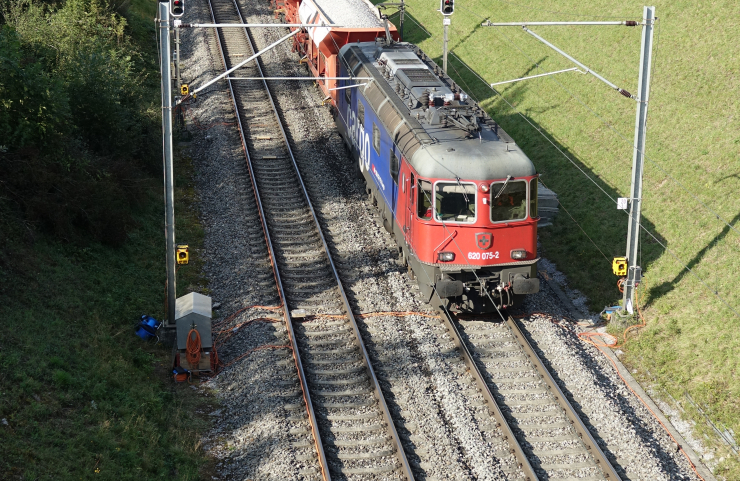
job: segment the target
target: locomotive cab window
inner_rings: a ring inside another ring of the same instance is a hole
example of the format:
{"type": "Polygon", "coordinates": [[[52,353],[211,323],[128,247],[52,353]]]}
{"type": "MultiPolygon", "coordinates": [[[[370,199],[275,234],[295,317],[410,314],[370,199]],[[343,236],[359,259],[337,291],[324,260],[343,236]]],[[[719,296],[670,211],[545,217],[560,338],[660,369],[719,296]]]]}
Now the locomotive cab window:
{"type": "Polygon", "coordinates": [[[399,159],[395,154],[391,148],[390,155],[390,172],[391,176],[396,184],[398,183],[398,179],[400,167],[399,159]]]}
{"type": "Polygon", "coordinates": [[[537,189],[538,185],[538,178],[534,178],[530,180],[530,209],[529,216],[533,218],[538,217],[538,193],[537,189]]]}
{"type": "Polygon", "coordinates": [[[353,88],[349,86],[353,85],[351,80],[346,82],[346,88],[344,88],[345,98],[348,105],[351,105],[351,97],[353,88]]]}
{"type": "Polygon", "coordinates": [[[376,124],[374,122],[373,124],[373,145],[375,150],[377,154],[380,154],[380,150],[381,136],[380,131],[376,124]]]}
{"type": "Polygon", "coordinates": [[[476,186],[472,184],[438,182],[435,186],[435,219],[442,222],[453,222],[470,223],[475,221],[476,199],[476,186]]]}
{"type": "Polygon", "coordinates": [[[490,190],[491,194],[491,222],[499,222],[525,220],[527,213],[527,181],[506,181],[492,183],[490,190]]]}
{"type": "Polygon", "coordinates": [[[424,220],[431,220],[432,216],[432,187],[430,182],[420,179],[418,182],[417,216],[424,220]]]}

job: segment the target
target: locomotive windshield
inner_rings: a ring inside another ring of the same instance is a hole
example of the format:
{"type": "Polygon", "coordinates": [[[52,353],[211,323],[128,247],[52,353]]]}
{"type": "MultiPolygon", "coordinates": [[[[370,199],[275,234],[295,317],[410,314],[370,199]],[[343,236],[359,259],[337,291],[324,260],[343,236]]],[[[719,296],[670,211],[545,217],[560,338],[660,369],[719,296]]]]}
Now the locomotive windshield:
{"type": "Polygon", "coordinates": [[[506,182],[497,182],[492,184],[490,189],[491,193],[491,222],[497,222],[523,220],[527,217],[527,185],[526,181],[508,181],[506,182]]]}
{"type": "Polygon", "coordinates": [[[476,188],[475,184],[447,183],[439,182],[435,184],[435,220],[445,222],[452,222],[471,223],[475,221],[476,195],[476,188]]]}

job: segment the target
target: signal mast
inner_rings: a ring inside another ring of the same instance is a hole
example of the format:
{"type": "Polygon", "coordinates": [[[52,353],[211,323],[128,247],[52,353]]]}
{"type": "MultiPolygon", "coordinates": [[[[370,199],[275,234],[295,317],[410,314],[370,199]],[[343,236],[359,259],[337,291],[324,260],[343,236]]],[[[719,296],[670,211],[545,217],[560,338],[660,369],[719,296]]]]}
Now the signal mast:
{"type": "Polygon", "coordinates": [[[443,14],[443,71],[447,74],[447,65],[448,43],[448,31],[451,21],[450,17],[454,12],[454,0],[440,0],[440,7],[439,11],[443,14]]]}

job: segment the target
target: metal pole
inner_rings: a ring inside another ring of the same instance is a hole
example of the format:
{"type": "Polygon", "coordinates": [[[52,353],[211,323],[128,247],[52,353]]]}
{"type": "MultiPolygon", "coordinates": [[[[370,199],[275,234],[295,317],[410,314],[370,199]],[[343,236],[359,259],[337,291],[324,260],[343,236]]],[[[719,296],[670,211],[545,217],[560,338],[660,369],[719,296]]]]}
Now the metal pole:
{"type": "Polygon", "coordinates": [[[521,22],[513,22],[499,23],[487,21],[481,24],[481,26],[491,27],[496,26],[518,26],[522,27],[535,25],[536,26],[565,26],[569,25],[574,26],[578,25],[605,26],[636,26],[640,24],[635,21],[585,21],[563,22],[529,22],[525,21],[521,22]]]}
{"type": "Polygon", "coordinates": [[[176,56],[175,63],[176,69],[175,67],[176,75],[176,84],[175,84],[178,89],[181,84],[180,67],[180,30],[175,28],[175,34],[176,56]]]}
{"type": "MultiPolygon", "coordinates": [[[[532,31],[525,26],[524,25],[523,30],[546,45],[562,55],[583,69],[587,73],[591,74],[624,96],[630,98],[635,98],[634,96],[624,89],[617,86],[571,56],[532,31]]],[[[652,24],[651,26],[651,33],[652,31],[652,24]]]]}
{"type": "Polygon", "coordinates": [[[647,114],[649,93],[653,32],[653,26],[655,19],[655,7],[644,7],[640,65],[638,85],[638,99],[635,128],[635,134],[629,220],[626,255],[628,262],[628,268],[627,279],[625,283],[623,303],[626,310],[632,315],[633,308],[635,289],[641,278],[641,270],[638,264],[637,266],[641,212],[642,190],[647,114]]]}
{"type": "Polygon", "coordinates": [[[247,63],[255,59],[261,55],[275,47],[284,41],[290,38],[300,32],[300,30],[296,30],[283,37],[262,50],[246,59],[230,69],[219,75],[207,83],[191,92],[190,95],[196,94],[209,86],[215,82],[227,76],[234,71],[240,68],[247,63]]]}
{"type": "Polygon", "coordinates": [[[404,22],[405,4],[403,0],[402,0],[401,5],[399,9],[400,36],[400,40],[403,41],[404,39],[404,22]]]}
{"type": "Polygon", "coordinates": [[[448,15],[443,18],[443,71],[447,74],[447,70],[448,44],[448,31],[451,20],[448,15]]]}
{"type": "Polygon", "coordinates": [[[162,101],[163,155],[164,169],[164,185],[166,244],[167,282],[167,325],[172,328],[175,324],[176,278],[175,267],[176,263],[175,254],[174,184],[173,167],[172,112],[171,53],[169,30],[170,25],[169,12],[169,4],[164,2],[158,2],[159,8],[158,16],[159,20],[161,85],[162,101]]]}

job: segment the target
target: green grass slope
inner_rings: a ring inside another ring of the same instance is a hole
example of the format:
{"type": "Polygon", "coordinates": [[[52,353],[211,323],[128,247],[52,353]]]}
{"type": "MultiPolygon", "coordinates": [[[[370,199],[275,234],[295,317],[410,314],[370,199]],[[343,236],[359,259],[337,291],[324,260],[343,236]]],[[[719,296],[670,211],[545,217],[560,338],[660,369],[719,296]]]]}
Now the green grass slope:
{"type": "MultiPolygon", "coordinates": [[[[28,245],[21,236],[4,247],[0,267],[0,317],[3,321],[0,333],[0,419],[0,480],[150,479],[197,480],[207,461],[200,446],[200,433],[209,422],[196,412],[209,411],[209,403],[186,385],[175,385],[171,380],[171,348],[135,337],[134,328],[142,312],[164,318],[164,285],[165,279],[162,192],[161,184],[153,179],[147,183],[145,208],[135,214],[138,226],[123,245],[115,248],[93,243],[84,247],[41,238],[28,245]]],[[[176,221],[180,242],[190,242],[192,263],[178,270],[178,296],[193,291],[207,292],[200,274],[202,263],[199,252],[203,237],[194,207],[193,170],[187,159],[178,159],[177,168],[176,221]]]]}
{"type": "MultiPolygon", "coordinates": [[[[716,473],[740,480],[740,464],[713,433],[686,394],[721,428],[740,434],[740,385],[736,380],[740,354],[740,300],[737,287],[740,271],[740,115],[740,59],[736,1],[707,2],[663,1],[655,4],[659,19],[656,30],[646,152],[648,157],[644,179],[643,224],[652,236],[643,232],[640,264],[647,273],[641,294],[648,328],[626,346],[627,360],[644,377],[671,393],[723,459],[716,473]],[[732,225],[719,221],[702,203],[732,225]]],[[[620,300],[611,271],[611,258],[625,253],[627,217],[610,198],[629,196],[636,103],[619,95],[592,76],[572,72],[500,86],[501,98],[486,84],[573,67],[568,60],[516,27],[495,28],[479,26],[486,18],[496,22],[529,21],[642,19],[643,3],[630,0],[623,2],[556,0],[533,2],[498,0],[457,1],[450,32],[448,73],[488,109],[533,160],[545,184],[556,191],[563,205],[554,226],[540,232],[543,254],[567,274],[572,286],[586,293],[595,312],[620,300]]],[[[641,31],[638,27],[542,26],[532,30],[622,88],[636,94],[641,31]]],[[[441,64],[442,44],[442,17],[436,10],[440,4],[430,1],[408,0],[406,39],[418,44],[441,64]]],[[[397,14],[390,18],[398,25],[397,14]]]]}

